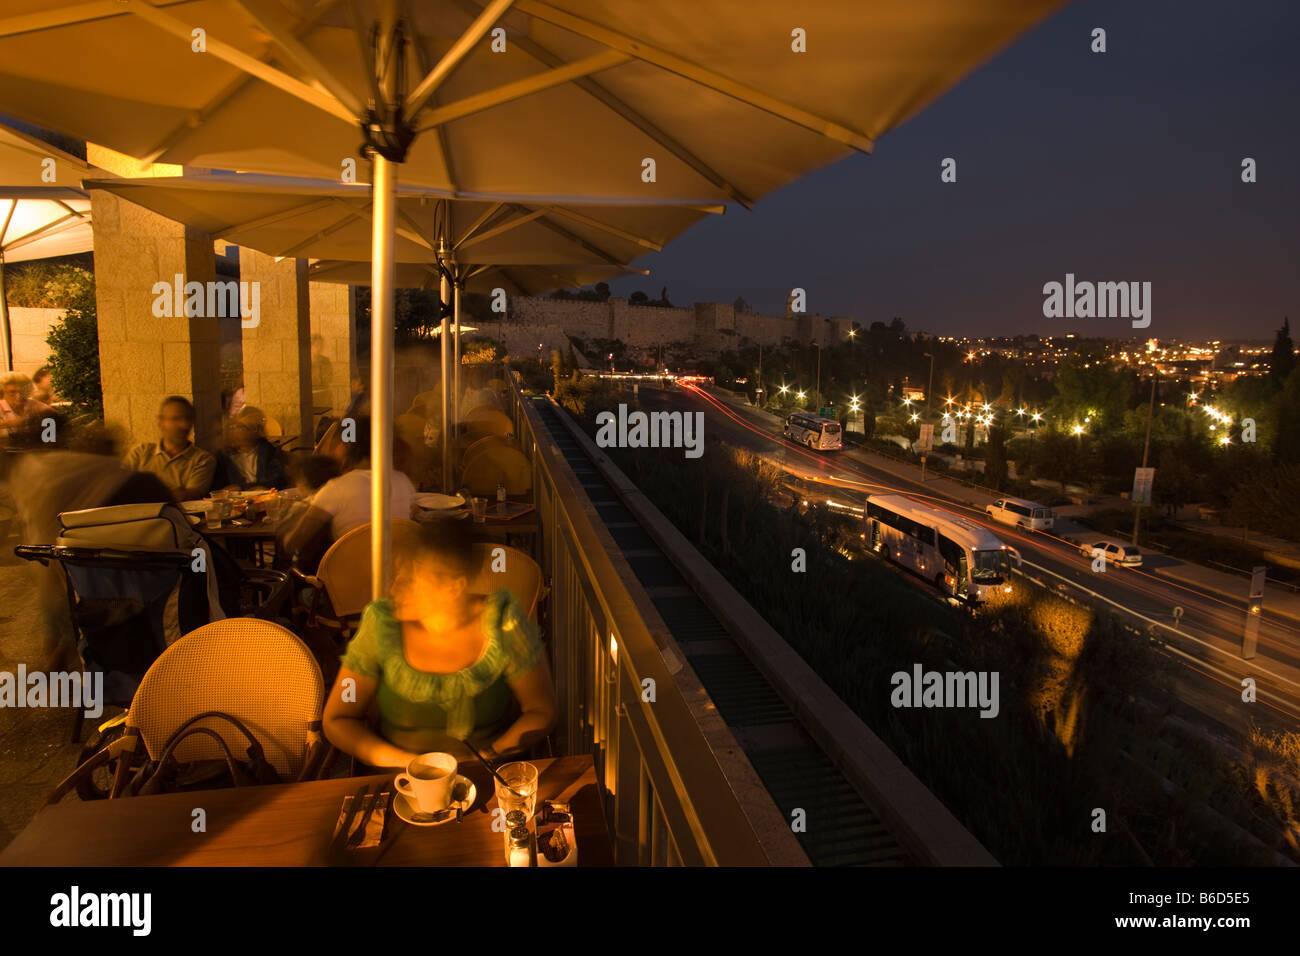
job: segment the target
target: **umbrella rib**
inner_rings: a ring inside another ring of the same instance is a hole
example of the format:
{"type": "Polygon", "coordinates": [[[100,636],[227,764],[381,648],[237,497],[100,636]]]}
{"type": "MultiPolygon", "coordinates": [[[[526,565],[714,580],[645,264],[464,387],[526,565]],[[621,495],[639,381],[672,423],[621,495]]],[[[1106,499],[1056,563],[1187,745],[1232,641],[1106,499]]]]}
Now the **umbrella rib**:
{"type": "Polygon", "coordinates": [[[423,119],[419,131],[424,132],[457,119],[493,108],[622,64],[632,59],[628,53],[615,50],[606,50],[588,57],[464,98],[429,111],[423,119]]]}
{"type": "MultiPolygon", "coordinates": [[[[39,32],[60,27],[73,26],[128,15],[132,12],[119,0],[101,0],[61,8],[13,16],[0,20],[0,38],[9,37],[31,32],[39,32]]],[[[153,0],[155,6],[162,6],[183,3],[190,0],[153,0]]]]}
{"type": "Polygon", "coordinates": [[[16,211],[18,200],[10,200],[10,207],[5,217],[3,227],[0,227],[0,249],[4,248],[3,243],[12,219],[16,211]]]}
{"type": "Polygon", "coordinates": [[[480,228],[503,208],[503,203],[499,202],[495,202],[466,230],[462,236],[454,241],[453,248],[457,248],[466,240],[473,236],[477,231],[480,228]]]}
{"type": "Polygon", "coordinates": [[[515,0],[495,0],[480,14],[412,91],[408,94],[404,107],[405,116],[411,121],[423,109],[432,95],[470,53],[478,42],[514,4],[515,0]]]}
{"type": "Polygon", "coordinates": [[[851,129],[662,50],[558,9],[539,0],[518,0],[519,9],[536,18],[625,53],[633,57],[827,137],[859,151],[870,153],[874,146],[873,137],[851,129]]]}
{"type": "MultiPolygon", "coordinates": [[[[456,179],[451,161],[449,144],[447,140],[445,127],[440,126],[435,129],[435,142],[448,186],[452,189],[453,194],[457,192],[456,179]]],[[[429,70],[428,58],[423,44],[416,41],[413,45],[420,70],[426,74],[429,70]]],[[[430,98],[433,103],[437,103],[436,93],[430,98]]]]}
{"type": "MultiPolygon", "coordinates": [[[[5,245],[6,251],[11,251],[80,226],[85,224],[83,219],[77,214],[73,214],[48,222],[10,242],[5,245]]],[[[6,232],[8,226],[6,220],[6,232]]]]}
{"type": "Polygon", "coordinates": [[[540,210],[541,214],[537,219],[538,224],[573,242],[612,265],[624,265],[622,260],[605,250],[599,247],[568,229],[546,218],[544,210],[540,210]]]}
{"type": "Polygon", "coordinates": [[[472,246],[541,218],[545,215],[545,209],[529,210],[525,207],[512,204],[510,208],[517,210],[523,210],[525,214],[508,220],[472,238],[464,237],[454,245],[455,249],[472,246]]]}
{"type": "MultiPolygon", "coordinates": [[[[310,85],[208,34],[206,51],[230,65],[350,124],[360,123],[359,117],[331,94],[310,85]]],[[[131,12],[157,27],[190,42],[192,27],[165,12],[146,3],[134,3],[130,8],[131,12]]]]}
{"type": "Polygon", "coordinates": [[[298,251],[314,242],[328,237],[346,226],[354,219],[364,217],[372,206],[368,202],[363,209],[356,209],[348,205],[346,200],[336,197],[330,201],[343,205],[346,213],[342,218],[309,237],[294,244],[279,255],[283,258],[296,257],[298,251]]]}
{"type": "Polygon", "coordinates": [[[662,244],[584,215],[572,209],[561,206],[551,206],[549,212],[608,233],[614,236],[656,252],[662,251],[662,244]]]}
{"type": "Polygon", "coordinates": [[[321,86],[356,117],[360,117],[364,107],[350,89],[341,81],[310,51],[305,47],[293,27],[271,13],[265,6],[265,0],[234,0],[263,29],[270,34],[274,42],[304,70],[319,81],[321,86]]]}
{"type": "MultiPolygon", "coordinates": [[[[692,168],[706,180],[721,189],[732,199],[748,209],[753,209],[754,200],[740,190],[724,176],[682,144],[591,77],[583,77],[573,80],[574,85],[586,92],[692,168]]],[[[522,50],[549,67],[560,65],[562,60],[530,37],[519,35],[512,38],[512,42],[522,50]]],[[[473,0],[455,0],[464,9],[473,9],[473,0]]]]}
{"type": "Polygon", "coordinates": [[[397,210],[398,217],[407,224],[414,235],[410,237],[419,244],[431,250],[436,250],[436,240],[427,234],[423,228],[407,213],[403,210],[399,203],[397,210]]]}
{"type": "MultiPolygon", "coordinates": [[[[170,131],[151,149],[144,153],[141,161],[147,164],[155,162],[185,134],[232,99],[255,78],[247,73],[238,76],[212,99],[194,112],[191,121],[180,123],[170,131]]],[[[317,25],[340,0],[324,0],[321,6],[314,12],[313,16],[304,21],[295,30],[296,37],[301,37],[317,25]]],[[[258,47],[261,56],[270,53],[265,47],[258,47]]]]}
{"type": "Polygon", "coordinates": [[[284,220],[307,214],[330,206],[335,200],[335,196],[316,200],[305,205],[299,205],[249,221],[231,226],[222,232],[229,234],[255,229],[275,224],[284,220]]]}

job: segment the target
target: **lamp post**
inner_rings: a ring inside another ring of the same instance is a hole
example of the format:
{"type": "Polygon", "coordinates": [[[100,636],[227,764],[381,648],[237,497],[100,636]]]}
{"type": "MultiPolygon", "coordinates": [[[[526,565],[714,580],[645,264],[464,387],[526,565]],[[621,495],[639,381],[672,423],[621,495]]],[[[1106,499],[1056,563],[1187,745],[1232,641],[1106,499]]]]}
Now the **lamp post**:
{"type": "Polygon", "coordinates": [[[931,394],[933,381],[934,357],[932,353],[923,353],[923,357],[928,357],[930,361],[929,378],[926,391],[926,399],[925,412],[926,420],[928,423],[931,407],[931,394]]]}
{"type": "MultiPolygon", "coordinates": [[[[1142,466],[1143,470],[1147,467],[1156,393],[1156,379],[1153,375],[1151,383],[1151,390],[1142,466]]],[[[1141,502],[1134,501],[1134,524],[1131,541],[1134,546],[1138,545],[1139,528],[1140,524],[1141,502]]]]}

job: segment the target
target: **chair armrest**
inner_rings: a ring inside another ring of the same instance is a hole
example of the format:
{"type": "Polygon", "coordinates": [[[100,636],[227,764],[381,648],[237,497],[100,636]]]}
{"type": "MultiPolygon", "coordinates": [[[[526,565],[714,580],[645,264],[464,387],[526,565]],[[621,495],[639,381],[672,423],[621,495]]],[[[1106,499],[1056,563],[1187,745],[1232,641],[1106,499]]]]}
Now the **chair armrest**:
{"type": "MultiPolygon", "coordinates": [[[[135,752],[137,743],[141,739],[137,736],[129,734],[116,738],[77,767],[57,785],[47,798],[43,806],[50,806],[59,802],[85,778],[99,768],[116,759],[129,757],[135,752]]],[[[119,765],[119,776],[123,776],[122,771],[124,765],[119,765]]],[[[114,796],[118,795],[114,786],[114,796]]]]}

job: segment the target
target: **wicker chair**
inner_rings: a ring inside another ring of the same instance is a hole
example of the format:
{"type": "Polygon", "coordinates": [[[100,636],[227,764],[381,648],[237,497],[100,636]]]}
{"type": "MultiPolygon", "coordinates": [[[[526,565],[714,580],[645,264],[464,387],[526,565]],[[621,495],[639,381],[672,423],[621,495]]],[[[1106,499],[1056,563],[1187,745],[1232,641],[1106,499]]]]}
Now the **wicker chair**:
{"type": "MultiPolygon", "coordinates": [[[[340,639],[346,639],[359,620],[360,615],[371,600],[371,524],[367,523],[348,532],[334,542],[322,557],[315,575],[307,575],[295,570],[294,575],[301,583],[313,588],[311,600],[304,610],[307,624],[337,631],[340,639]],[[323,598],[328,598],[329,613],[325,612],[323,598]]],[[[411,519],[391,520],[392,539],[395,546],[414,539],[421,527],[411,519]]]]}
{"type": "MultiPolygon", "coordinates": [[[[307,646],[291,632],[275,623],[249,618],[232,618],[203,625],[170,645],[146,672],[126,716],[124,734],[89,759],[54,789],[46,804],[57,802],[86,775],[115,764],[110,796],[125,796],[132,771],[146,759],[159,759],[172,736],[191,718],[212,710],[238,718],[261,743],[267,761],[285,781],[315,779],[329,750],[320,728],[325,688],[321,671],[307,646]]],[[[222,760],[222,748],[207,735],[194,735],[182,741],[173,753],[179,762],[222,760]]],[[[218,733],[234,753],[242,753],[247,745],[241,734],[224,721],[206,718],[195,724],[218,733]]]]}
{"type": "Polygon", "coordinates": [[[489,543],[476,543],[473,547],[478,569],[469,586],[470,593],[487,595],[504,588],[512,593],[527,617],[536,622],[538,609],[545,591],[542,569],[527,553],[515,548],[489,543]],[[493,571],[494,554],[499,548],[504,553],[505,571],[493,571]]]}

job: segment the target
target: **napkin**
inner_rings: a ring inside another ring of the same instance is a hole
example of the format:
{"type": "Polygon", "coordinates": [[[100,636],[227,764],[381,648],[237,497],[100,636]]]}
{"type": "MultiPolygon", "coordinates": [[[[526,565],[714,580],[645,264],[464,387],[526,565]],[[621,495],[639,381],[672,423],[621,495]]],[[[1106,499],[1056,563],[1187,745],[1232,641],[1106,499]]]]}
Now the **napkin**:
{"type": "MultiPolygon", "coordinates": [[[[382,792],[377,800],[372,814],[367,822],[364,838],[351,849],[363,849],[379,845],[383,834],[389,802],[391,794],[382,792]]],[[[339,815],[334,828],[334,839],[338,838],[341,829],[351,809],[355,795],[348,795],[343,799],[339,815]]],[[[356,816],[352,820],[349,836],[360,823],[364,812],[365,802],[370,796],[363,796],[356,816]]]]}

